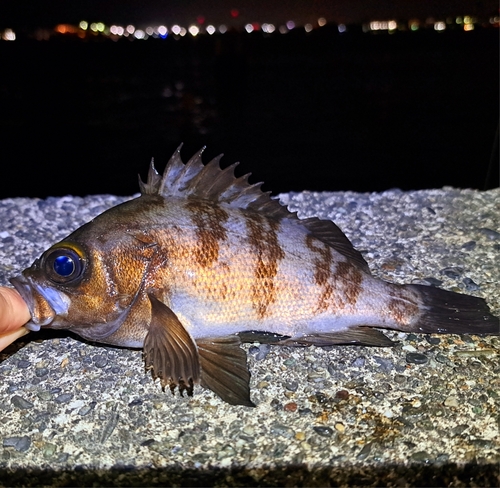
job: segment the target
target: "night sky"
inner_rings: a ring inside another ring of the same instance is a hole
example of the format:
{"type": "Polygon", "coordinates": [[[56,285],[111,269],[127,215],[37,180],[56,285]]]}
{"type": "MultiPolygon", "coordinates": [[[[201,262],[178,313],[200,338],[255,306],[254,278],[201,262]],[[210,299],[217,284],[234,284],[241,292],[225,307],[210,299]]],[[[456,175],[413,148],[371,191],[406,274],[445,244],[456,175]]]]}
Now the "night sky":
{"type": "Polygon", "coordinates": [[[100,21],[108,23],[181,23],[192,22],[199,16],[204,16],[207,22],[235,23],[230,14],[231,9],[238,9],[240,14],[236,22],[249,22],[254,21],[279,23],[291,19],[298,23],[312,22],[322,15],[328,20],[340,23],[357,23],[377,18],[384,19],[393,17],[401,19],[416,18],[424,19],[430,16],[441,17],[467,14],[488,17],[498,11],[498,3],[494,0],[379,0],[375,1],[359,0],[282,0],[273,2],[268,0],[81,0],[1,0],[0,5],[0,27],[25,28],[44,26],[52,26],[58,23],[76,23],[82,19],[100,21]]]}
{"type": "Polygon", "coordinates": [[[413,189],[449,186],[487,188],[497,185],[498,123],[498,28],[480,26],[499,13],[496,0],[363,0],[129,0],[0,0],[0,32],[7,27],[16,31],[17,42],[0,42],[0,134],[0,158],[10,164],[9,177],[0,181],[0,198],[15,196],[79,195],[105,193],[128,195],[137,190],[135,176],[153,155],[160,169],[180,142],[184,143],[184,157],[207,145],[206,160],[224,152],[224,164],[241,160],[240,174],[251,171],[256,181],[264,181],[273,192],[338,190],[379,191],[390,188],[413,189]],[[77,24],[82,20],[138,27],[179,24],[187,28],[201,16],[207,24],[234,26],[227,35],[153,39],[146,42],[89,35],[85,38],[55,34],[54,26],[64,23],[77,24]],[[402,29],[394,33],[363,33],[361,26],[348,26],[345,36],[334,24],[361,24],[373,20],[424,21],[429,18],[451,24],[444,34],[430,26],[415,32],[402,29]],[[279,26],[292,19],[298,27],[308,23],[318,26],[318,17],[325,17],[330,25],[309,32],[300,27],[287,35],[246,34],[242,27],[250,22],[272,23],[279,26]],[[478,18],[474,32],[467,32],[449,19],[467,15],[478,18]],[[74,168],[85,168],[77,178],[65,178],[68,161],[74,168]],[[52,32],[49,42],[39,42],[40,36],[52,32]],[[231,18],[231,9],[238,9],[239,16],[231,18]]]}

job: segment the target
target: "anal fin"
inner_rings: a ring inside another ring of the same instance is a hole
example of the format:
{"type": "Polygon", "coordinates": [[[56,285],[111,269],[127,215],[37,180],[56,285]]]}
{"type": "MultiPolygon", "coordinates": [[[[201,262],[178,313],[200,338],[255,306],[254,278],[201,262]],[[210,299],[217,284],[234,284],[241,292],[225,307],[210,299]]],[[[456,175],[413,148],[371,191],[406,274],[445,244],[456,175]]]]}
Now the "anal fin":
{"type": "Polygon", "coordinates": [[[291,337],[275,344],[289,346],[308,346],[312,345],[319,346],[348,345],[353,345],[376,346],[382,347],[393,346],[394,342],[391,340],[380,331],[369,327],[358,326],[358,327],[336,332],[314,334],[297,337],[291,337]]]}
{"type": "Polygon", "coordinates": [[[215,338],[199,339],[196,341],[200,360],[201,370],[201,385],[212,390],[223,400],[232,405],[242,405],[252,407],[256,406],[250,399],[250,390],[249,386],[250,374],[247,364],[246,352],[240,346],[241,342],[238,336],[233,335],[221,338],[215,338]]]}
{"type": "Polygon", "coordinates": [[[246,331],[238,332],[237,335],[242,343],[249,342],[257,342],[263,344],[275,344],[283,340],[290,338],[290,336],[284,335],[279,334],[271,332],[255,330],[246,331]]]}
{"type": "Polygon", "coordinates": [[[193,393],[193,386],[200,381],[200,366],[197,346],[173,311],[151,294],[148,294],[152,308],[152,315],[148,333],[144,342],[145,365],[147,370],[151,370],[153,378],[160,378],[162,387],[169,386],[173,394],[178,385],[181,396],[185,390],[190,397],[193,393]]]}

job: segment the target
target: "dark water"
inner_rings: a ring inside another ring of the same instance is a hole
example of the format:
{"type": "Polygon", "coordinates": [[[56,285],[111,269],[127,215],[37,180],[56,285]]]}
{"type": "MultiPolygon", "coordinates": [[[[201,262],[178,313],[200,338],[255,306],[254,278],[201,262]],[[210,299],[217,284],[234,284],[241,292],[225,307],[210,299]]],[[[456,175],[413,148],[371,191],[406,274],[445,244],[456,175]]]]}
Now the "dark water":
{"type": "Polygon", "coordinates": [[[241,173],[250,171],[273,192],[309,190],[343,190],[378,191],[390,188],[413,189],[448,186],[479,188],[497,186],[498,170],[494,144],[498,121],[498,33],[492,29],[469,32],[424,32],[374,36],[358,33],[345,36],[323,29],[306,36],[302,31],[268,37],[243,34],[168,40],[87,42],[70,40],[0,42],[0,154],[1,160],[0,197],[103,193],[130,194],[137,191],[136,173],[144,173],[152,155],[161,169],[178,144],[183,141],[185,159],[203,145],[207,145],[205,161],[224,151],[224,164],[241,161],[241,173]],[[486,180],[493,149],[493,173],[486,180]]]}

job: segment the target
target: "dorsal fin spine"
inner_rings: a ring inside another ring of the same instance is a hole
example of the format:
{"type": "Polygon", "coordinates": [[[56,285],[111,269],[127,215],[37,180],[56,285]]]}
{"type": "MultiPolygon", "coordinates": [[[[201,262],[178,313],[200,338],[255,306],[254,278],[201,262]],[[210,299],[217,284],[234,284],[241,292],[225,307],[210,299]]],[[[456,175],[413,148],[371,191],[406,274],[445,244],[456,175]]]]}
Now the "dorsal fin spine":
{"type": "Polygon", "coordinates": [[[154,165],[154,158],[152,158],[149,169],[148,174],[147,181],[145,184],[142,180],[139,174],[139,186],[142,194],[154,194],[158,193],[160,185],[161,178],[154,165]]]}

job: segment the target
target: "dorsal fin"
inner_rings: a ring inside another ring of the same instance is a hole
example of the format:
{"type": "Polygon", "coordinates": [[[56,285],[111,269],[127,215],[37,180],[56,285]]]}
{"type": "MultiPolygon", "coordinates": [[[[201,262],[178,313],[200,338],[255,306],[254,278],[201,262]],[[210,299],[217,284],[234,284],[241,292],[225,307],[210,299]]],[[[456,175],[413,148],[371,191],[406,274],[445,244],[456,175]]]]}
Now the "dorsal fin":
{"type": "Polygon", "coordinates": [[[300,220],[295,212],[291,212],[276,199],[271,198],[270,192],[263,192],[260,188],[263,183],[249,184],[248,180],[250,173],[240,177],[234,176],[234,169],[240,163],[235,163],[224,169],[220,168],[219,162],[222,154],[211,160],[208,164],[204,165],[201,158],[204,148],[198,151],[185,165],[182,161],[180,154],[182,143],[169,160],[162,176],[156,171],[153,160],[150,167],[146,184],[139,178],[140,191],[144,195],[159,195],[166,198],[177,197],[206,200],[219,203],[223,203],[231,207],[250,210],[278,220],[285,218],[293,220],[308,230],[314,237],[335,249],[348,258],[366,272],[370,272],[368,266],[361,254],[354,248],[348,239],[343,233],[332,221],[315,218],[300,220]]]}

